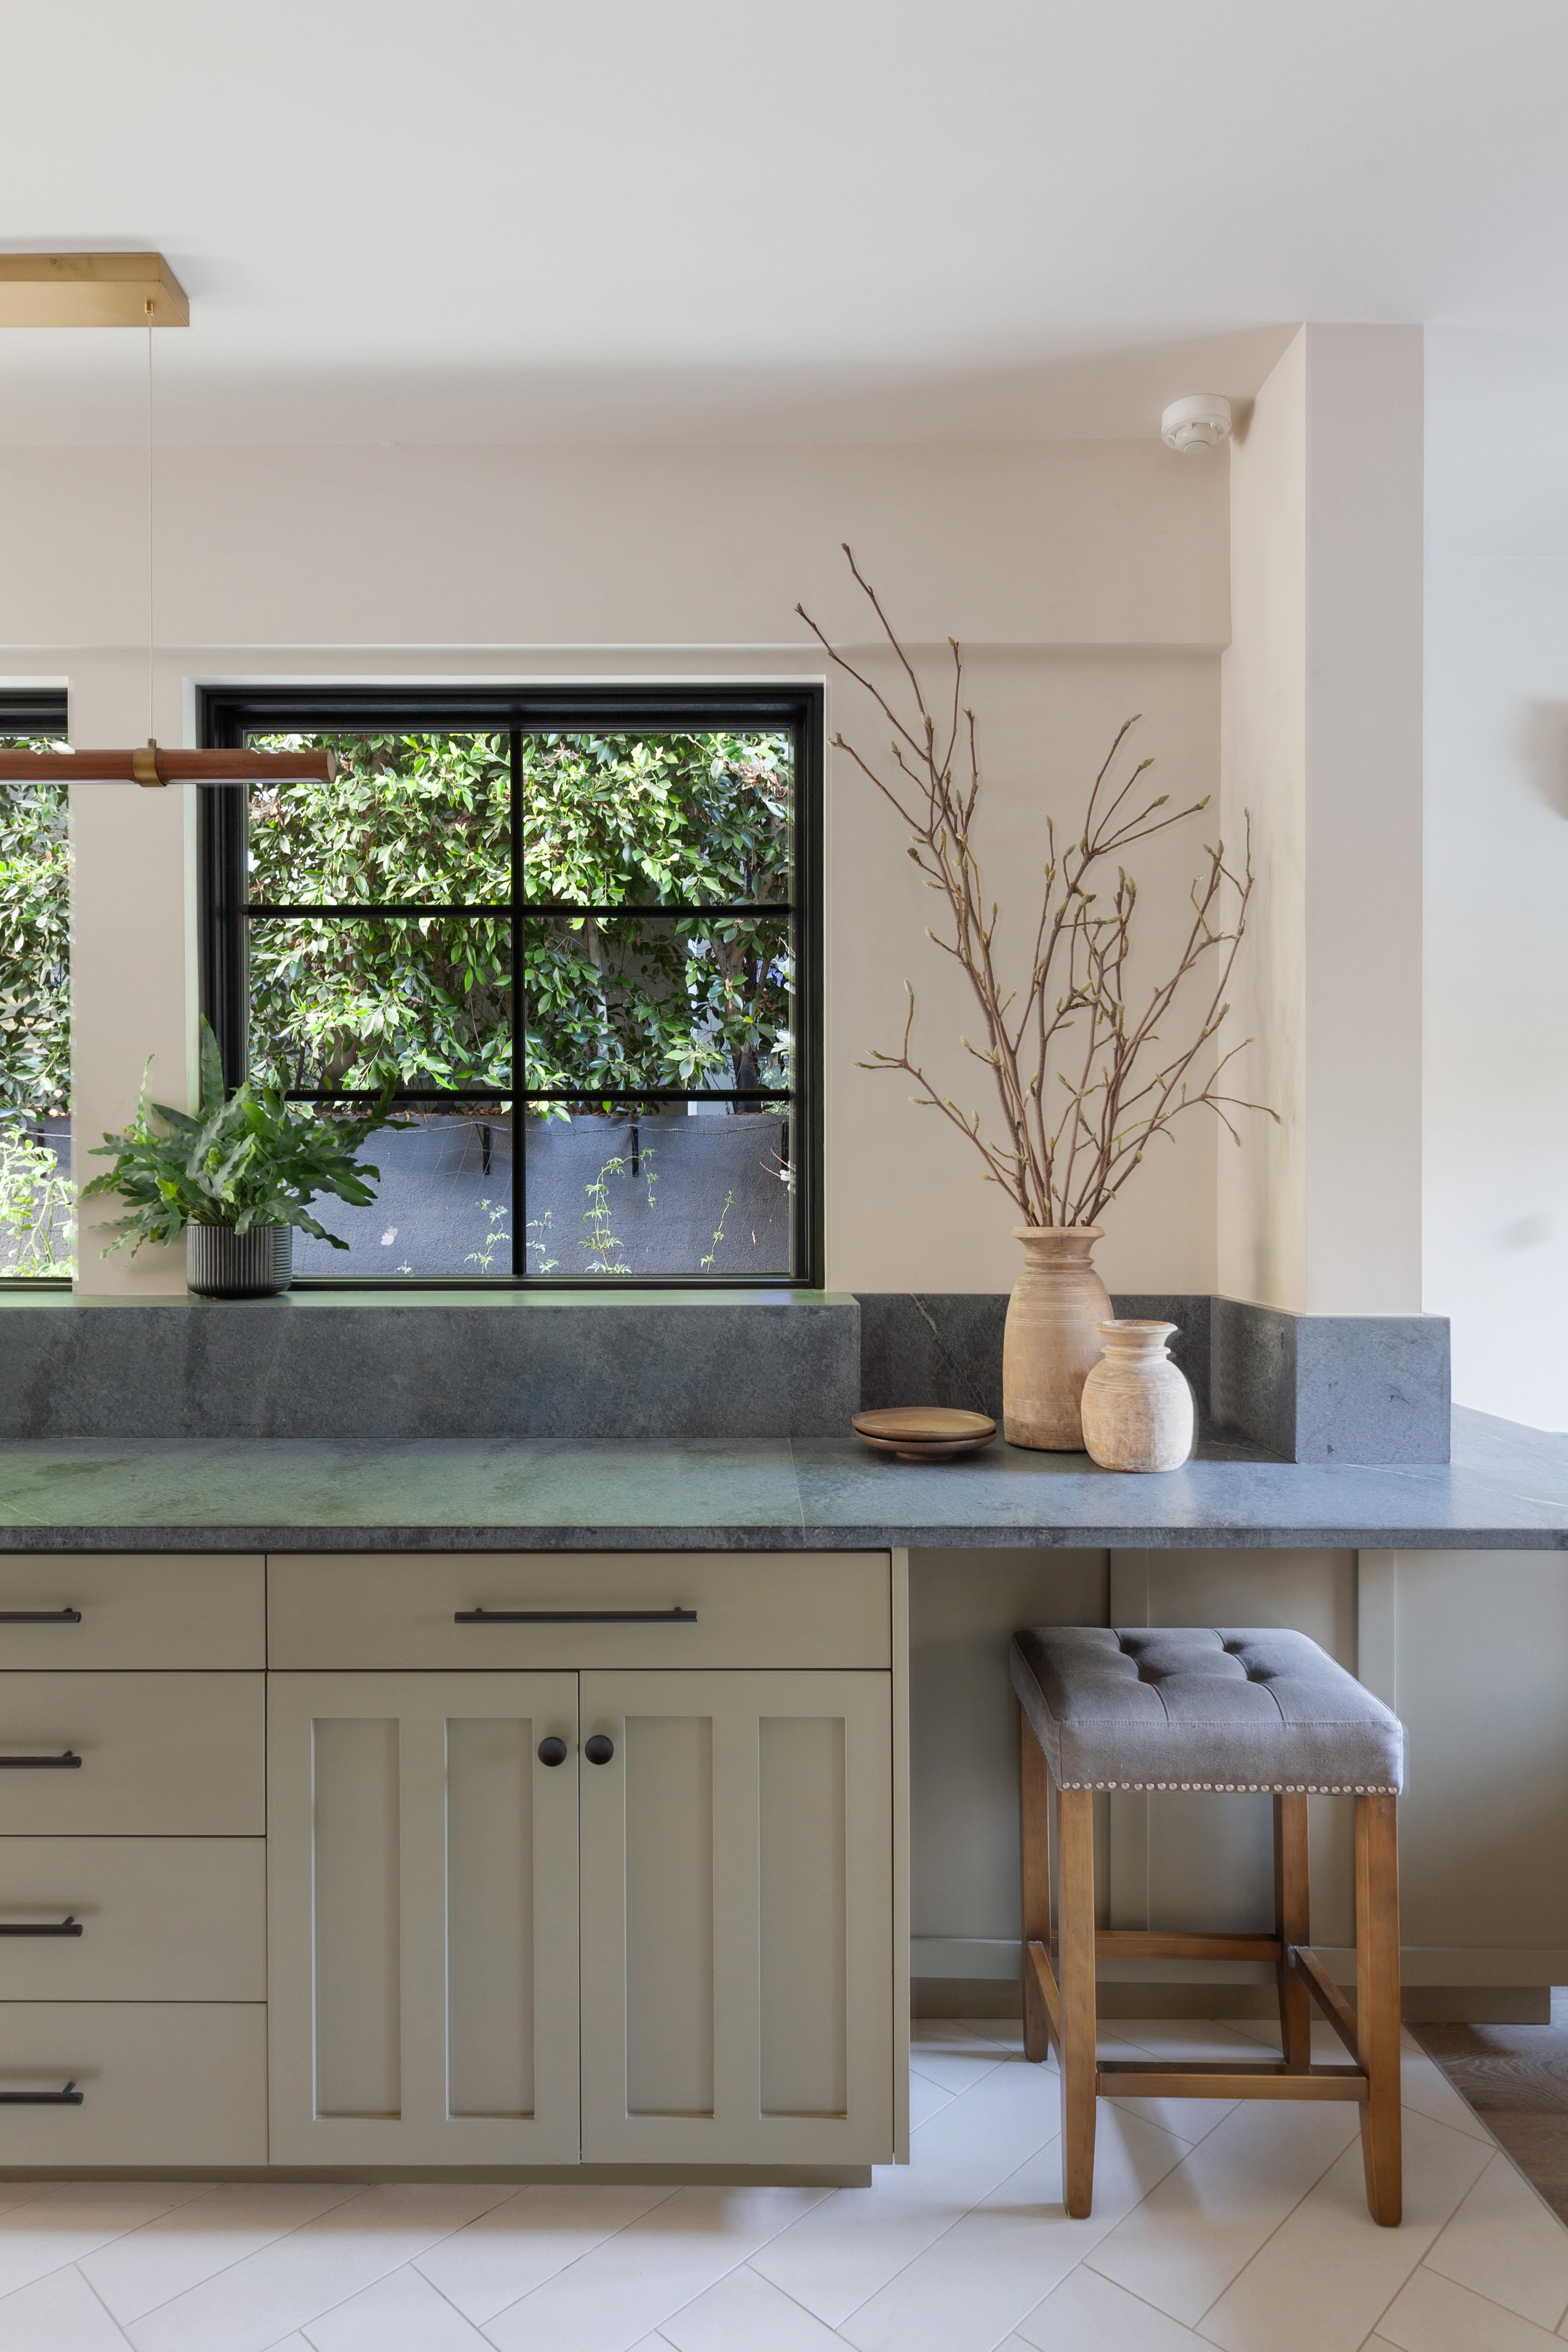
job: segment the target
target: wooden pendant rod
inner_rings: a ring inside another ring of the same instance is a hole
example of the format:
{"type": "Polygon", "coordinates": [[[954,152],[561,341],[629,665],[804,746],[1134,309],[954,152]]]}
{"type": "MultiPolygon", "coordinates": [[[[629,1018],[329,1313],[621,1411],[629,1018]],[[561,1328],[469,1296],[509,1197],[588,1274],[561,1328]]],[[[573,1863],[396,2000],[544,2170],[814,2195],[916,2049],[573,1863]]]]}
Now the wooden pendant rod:
{"type": "Polygon", "coordinates": [[[58,780],[63,772],[67,782],[99,782],[220,784],[250,782],[330,781],[329,753],[323,750],[264,752],[246,750],[196,751],[152,747],[136,751],[82,750],[67,753],[33,753],[0,750],[0,782],[58,780]]]}

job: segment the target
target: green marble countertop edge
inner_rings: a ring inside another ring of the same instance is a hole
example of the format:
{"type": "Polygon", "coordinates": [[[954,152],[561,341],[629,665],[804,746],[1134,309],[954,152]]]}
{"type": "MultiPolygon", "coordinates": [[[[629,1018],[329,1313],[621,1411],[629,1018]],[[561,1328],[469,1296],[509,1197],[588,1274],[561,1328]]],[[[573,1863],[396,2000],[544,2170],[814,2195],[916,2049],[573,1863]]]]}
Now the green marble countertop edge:
{"type": "Polygon", "coordinates": [[[871,1546],[1273,1546],[1568,1549],[1568,1441],[1472,1416],[1456,1416],[1456,1460],[1449,1465],[1288,1465],[1248,1449],[1217,1447],[1159,1479],[1100,1472],[1083,1456],[1045,1455],[999,1445],[963,1463],[900,1465],[848,1442],[734,1439],[134,1440],[26,1440],[0,1444],[0,1549],[60,1546],[73,1530],[96,1549],[156,1549],[162,1532],[187,1545],[206,1530],[216,1549],[275,1542],[321,1549],[333,1538],[542,1549],[595,1538],[608,1545],[871,1546]]]}

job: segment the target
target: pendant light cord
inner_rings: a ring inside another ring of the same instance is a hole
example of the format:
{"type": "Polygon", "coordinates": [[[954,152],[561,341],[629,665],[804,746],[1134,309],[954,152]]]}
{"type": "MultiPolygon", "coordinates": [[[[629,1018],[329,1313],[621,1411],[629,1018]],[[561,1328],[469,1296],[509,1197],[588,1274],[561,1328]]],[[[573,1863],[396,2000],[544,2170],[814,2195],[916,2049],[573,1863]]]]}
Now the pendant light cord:
{"type": "Polygon", "coordinates": [[[153,709],[154,689],[154,494],[153,427],[153,303],[150,298],[144,303],[147,329],[146,420],[147,426],[148,677],[148,742],[154,739],[153,709]]]}

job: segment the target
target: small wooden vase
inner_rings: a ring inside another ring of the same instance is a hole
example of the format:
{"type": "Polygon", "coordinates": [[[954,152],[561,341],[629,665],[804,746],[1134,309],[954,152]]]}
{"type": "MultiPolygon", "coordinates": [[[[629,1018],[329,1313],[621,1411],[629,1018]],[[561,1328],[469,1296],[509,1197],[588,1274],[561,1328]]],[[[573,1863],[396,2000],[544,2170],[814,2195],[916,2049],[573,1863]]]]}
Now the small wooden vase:
{"type": "Polygon", "coordinates": [[[1100,1326],[1105,1353],[1086,1378],[1080,1401],[1086,1448],[1096,1464],[1108,1470],[1161,1473],[1180,1466],[1190,1455],[1194,1433],[1194,1402],[1186,1380],[1169,1357],[1165,1342],[1177,1327],[1164,1322],[1108,1319],[1100,1326]]]}
{"type": "Polygon", "coordinates": [[[1081,1451],[1085,1444],[1079,1406],[1084,1381],[1102,1352],[1101,1327],[1113,1314],[1109,1294],[1091,1263],[1092,1248],[1103,1229],[1089,1225],[1075,1227],[1025,1227],[1013,1229],[1026,1251],[1026,1264],[1010,1297],[1005,1329],[1003,1377],[1004,1437],[1008,1444],[1041,1450],[1081,1451]]]}

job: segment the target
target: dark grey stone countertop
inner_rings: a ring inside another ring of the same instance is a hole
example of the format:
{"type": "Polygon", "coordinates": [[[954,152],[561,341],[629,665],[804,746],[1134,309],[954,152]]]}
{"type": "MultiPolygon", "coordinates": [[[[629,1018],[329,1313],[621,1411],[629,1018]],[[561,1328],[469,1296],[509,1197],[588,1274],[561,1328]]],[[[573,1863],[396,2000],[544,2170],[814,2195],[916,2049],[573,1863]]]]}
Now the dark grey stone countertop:
{"type": "Polygon", "coordinates": [[[1568,1549],[1568,1440],[1459,1409],[1450,1465],[1373,1467],[1286,1464],[1247,1444],[1207,1444],[1182,1470],[1147,1477],[1101,1472],[1081,1455],[1052,1455],[1003,1446],[938,1466],[908,1465],[847,1442],[722,1439],[636,1443],[565,1439],[27,1441],[0,1445],[0,1549],[150,1550],[531,1549],[781,1549],[1005,1547],[1161,1548],[1568,1549]]]}

